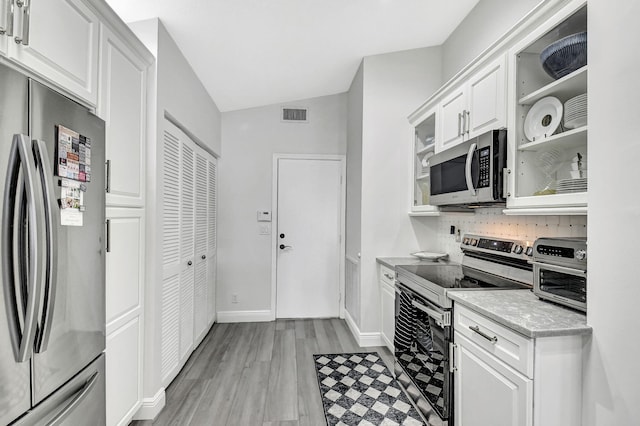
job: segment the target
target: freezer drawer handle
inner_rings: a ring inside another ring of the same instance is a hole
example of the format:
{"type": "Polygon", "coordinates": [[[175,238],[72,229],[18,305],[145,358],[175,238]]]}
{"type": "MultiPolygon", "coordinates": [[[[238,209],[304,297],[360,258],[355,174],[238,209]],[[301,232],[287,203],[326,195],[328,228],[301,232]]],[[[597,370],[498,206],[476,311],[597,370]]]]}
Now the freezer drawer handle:
{"type": "Polygon", "coordinates": [[[36,335],[35,350],[37,353],[44,352],[47,348],[52,325],[54,301],[56,293],[57,283],[57,251],[55,246],[57,239],[57,226],[59,222],[58,209],[52,176],[53,174],[49,161],[49,157],[45,142],[41,140],[34,140],[33,145],[37,167],[40,175],[44,199],[44,206],[46,231],[46,268],[42,278],[42,288],[44,292],[43,298],[44,304],[41,324],[36,335]]]}
{"type": "Polygon", "coordinates": [[[6,176],[4,198],[3,202],[1,254],[2,264],[2,276],[10,335],[16,362],[24,362],[29,359],[37,325],[37,317],[41,300],[41,284],[45,266],[43,254],[45,243],[45,215],[42,194],[41,181],[38,179],[30,141],[27,136],[16,134],[13,139],[6,176]],[[24,300],[19,305],[16,290],[17,284],[26,289],[21,295],[24,300]],[[20,330],[20,309],[24,310],[23,330],[20,330]],[[28,238],[28,254],[25,249],[24,237],[28,238]],[[23,211],[26,216],[27,226],[23,220],[23,211]],[[28,267],[23,263],[28,256],[28,267]],[[26,202],[22,197],[26,193],[26,202]],[[28,276],[24,284],[25,273],[28,276]],[[26,204],[26,213],[23,209],[26,204]]]}
{"type": "Polygon", "coordinates": [[[47,426],[56,426],[61,424],[70,413],[74,411],[77,406],[85,399],[95,385],[99,376],[99,372],[95,372],[87,381],[83,387],[70,397],[71,401],[69,403],[58,415],[47,424],[47,426]]]}

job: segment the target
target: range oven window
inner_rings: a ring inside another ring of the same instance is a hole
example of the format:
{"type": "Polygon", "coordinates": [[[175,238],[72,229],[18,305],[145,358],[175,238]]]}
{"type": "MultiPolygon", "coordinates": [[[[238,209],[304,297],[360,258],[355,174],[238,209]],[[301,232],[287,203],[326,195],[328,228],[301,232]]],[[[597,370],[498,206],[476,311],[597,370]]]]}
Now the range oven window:
{"type": "Polygon", "coordinates": [[[442,321],[443,316],[449,312],[429,302],[407,289],[402,288],[398,299],[398,312],[395,345],[395,358],[405,372],[442,419],[449,418],[451,395],[451,381],[447,348],[451,337],[451,328],[442,321]]]}

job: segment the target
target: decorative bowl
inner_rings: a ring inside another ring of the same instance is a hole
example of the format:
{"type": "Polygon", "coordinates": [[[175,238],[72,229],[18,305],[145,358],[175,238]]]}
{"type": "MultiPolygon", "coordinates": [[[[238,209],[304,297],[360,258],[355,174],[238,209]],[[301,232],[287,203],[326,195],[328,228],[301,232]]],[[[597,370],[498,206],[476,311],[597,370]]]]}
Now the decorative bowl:
{"type": "Polygon", "coordinates": [[[587,32],[581,32],[563,38],[551,44],[544,49],[540,55],[540,59],[544,70],[553,78],[558,79],[582,67],[587,64],[587,32]]]}

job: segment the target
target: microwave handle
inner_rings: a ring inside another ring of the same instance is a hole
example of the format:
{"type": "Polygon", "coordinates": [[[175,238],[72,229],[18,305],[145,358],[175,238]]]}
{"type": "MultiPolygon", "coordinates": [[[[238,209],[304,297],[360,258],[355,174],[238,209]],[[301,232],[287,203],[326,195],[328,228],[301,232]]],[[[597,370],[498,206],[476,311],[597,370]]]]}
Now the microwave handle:
{"type": "Polygon", "coordinates": [[[473,185],[471,173],[473,158],[473,156],[477,147],[477,143],[472,143],[469,149],[466,160],[465,169],[465,175],[467,187],[471,195],[476,196],[476,190],[473,185]]]}

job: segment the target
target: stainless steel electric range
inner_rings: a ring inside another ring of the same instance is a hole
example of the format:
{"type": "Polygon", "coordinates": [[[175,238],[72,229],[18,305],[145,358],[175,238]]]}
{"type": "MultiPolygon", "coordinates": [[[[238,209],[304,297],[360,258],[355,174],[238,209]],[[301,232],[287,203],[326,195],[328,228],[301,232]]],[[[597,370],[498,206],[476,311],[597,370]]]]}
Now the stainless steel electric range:
{"type": "Polygon", "coordinates": [[[396,266],[396,323],[394,343],[395,349],[395,375],[430,425],[453,426],[453,371],[449,363],[453,337],[452,318],[452,302],[446,295],[451,290],[481,291],[487,289],[531,289],[534,281],[530,259],[533,254],[533,243],[515,240],[475,235],[465,235],[460,247],[463,253],[462,263],[435,262],[431,264],[396,266]]]}

